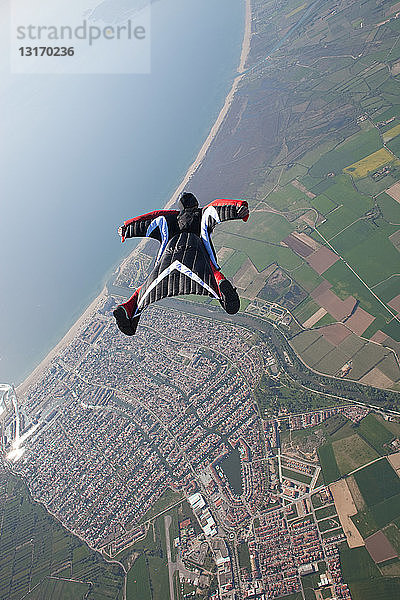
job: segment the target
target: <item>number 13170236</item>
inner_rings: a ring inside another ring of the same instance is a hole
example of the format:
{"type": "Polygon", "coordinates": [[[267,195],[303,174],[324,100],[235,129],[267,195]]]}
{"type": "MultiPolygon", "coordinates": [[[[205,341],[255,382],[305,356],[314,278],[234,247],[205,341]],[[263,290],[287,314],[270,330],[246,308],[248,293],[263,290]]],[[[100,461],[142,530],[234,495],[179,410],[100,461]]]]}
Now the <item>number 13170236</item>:
{"type": "Polygon", "coordinates": [[[75,51],[74,47],[45,47],[47,46],[39,47],[20,47],[19,50],[20,55],[28,57],[33,56],[53,56],[57,57],[66,56],[74,56],[75,51]]]}

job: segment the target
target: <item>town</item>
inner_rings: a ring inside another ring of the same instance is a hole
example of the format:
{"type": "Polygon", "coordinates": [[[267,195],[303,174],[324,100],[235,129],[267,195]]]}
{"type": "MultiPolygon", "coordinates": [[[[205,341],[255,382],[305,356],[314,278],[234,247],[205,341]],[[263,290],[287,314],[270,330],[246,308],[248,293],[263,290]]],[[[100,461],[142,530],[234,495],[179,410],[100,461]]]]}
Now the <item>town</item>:
{"type": "MultiPolygon", "coordinates": [[[[337,547],[345,538],[340,522],[326,530],[318,519],[314,505],[331,507],[333,501],[329,489],[323,483],[318,462],[295,459],[281,449],[280,431],[283,426],[293,430],[313,426],[336,414],[344,414],[355,422],[367,414],[368,409],[350,404],[302,414],[263,419],[255,400],[254,387],[267,368],[278,374],[281,366],[272,346],[246,328],[162,307],[152,307],[142,316],[141,327],[133,341],[120,338],[110,318],[115,299],[108,297],[65,349],[19,401],[23,421],[22,438],[27,431],[22,451],[11,468],[26,481],[32,494],[73,533],[110,558],[146,536],[150,522],[149,511],[168,490],[181,493],[192,509],[192,519],[180,522],[180,535],[175,541],[180,553],[182,578],[207,581],[199,548],[206,544],[215,562],[218,585],[215,597],[224,600],[239,598],[278,598],[301,590],[302,575],[320,573],[320,586],[330,588],[337,598],[351,598],[348,588],[342,579],[337,547]],[[247,547],[248,563],[239,558],[239,548],[247,547]],[[197,520],[198,532],[192,527],[197,520]]],[[[3,447],[9,450],[10,439],[4,438],[3,447]]]]}

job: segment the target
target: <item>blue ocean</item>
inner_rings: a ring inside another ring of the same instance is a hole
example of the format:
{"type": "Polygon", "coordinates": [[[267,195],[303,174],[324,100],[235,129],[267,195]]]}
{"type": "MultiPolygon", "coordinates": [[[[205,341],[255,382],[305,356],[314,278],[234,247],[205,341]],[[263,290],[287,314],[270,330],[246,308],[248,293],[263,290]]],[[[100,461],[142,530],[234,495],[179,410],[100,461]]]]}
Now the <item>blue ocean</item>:
{"type": "Polygon", "coordinates": [[[2,184],[0,222],[1,257],[0,266],[0,381],[19,384],[61,338],[103,287],[106,278],[132,247],[120,244],[116,229],[124,219],[165,205],[197,154],[220,110],[236,73],[244,30],[244,2],[240,0],[159,0],[152,3],[152,66],[150,75],[10,75],[4,62],[0,97],[2,109],[0,172],[2,184]]]}

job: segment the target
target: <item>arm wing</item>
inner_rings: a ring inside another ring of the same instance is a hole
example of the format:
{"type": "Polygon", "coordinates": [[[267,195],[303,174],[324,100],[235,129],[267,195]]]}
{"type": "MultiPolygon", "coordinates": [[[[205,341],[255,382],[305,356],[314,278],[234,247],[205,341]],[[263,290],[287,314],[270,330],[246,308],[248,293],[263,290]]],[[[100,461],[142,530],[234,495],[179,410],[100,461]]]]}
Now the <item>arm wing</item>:
{"type": "Polygon", "coordinates": [[[158,210],[125,221],[122,227],[122,242],[127,238],[138,237],[150,237],[161,242],[168,241],[169,237],[169,225],[175,216],[179,215],[179,211],[171,210],[158,210]]]}
{"type": "Polygon", "coordinates": [[[202,220],[206,222],[210,232],[214,228],[217,223],[229,220],[241,219],[244,221],[248,221],[249,214],[248,203],[244,200],[239,200],[217,199],[212,202],[203,208],[202,220]]]}
{"type": "Polygon", "coordinates": [[[243,221],[247,221],[249,216],[248,201],[240,200],[229,200],[217,199],[202,209],[201,232],[201,237],[206,248],[210,256],[212,262],[215,268],[219,269],[214,248],[210,238],[210,234],[218,223],[229,220],[242,219],[243,221]]]}

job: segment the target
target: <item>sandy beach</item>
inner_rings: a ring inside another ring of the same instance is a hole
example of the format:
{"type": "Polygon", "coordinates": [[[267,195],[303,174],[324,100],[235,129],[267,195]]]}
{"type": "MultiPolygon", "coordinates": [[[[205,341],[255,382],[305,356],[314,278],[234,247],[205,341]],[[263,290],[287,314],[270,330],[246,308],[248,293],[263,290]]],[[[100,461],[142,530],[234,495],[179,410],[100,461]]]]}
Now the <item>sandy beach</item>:
{"type": "Polygon", "coordinates": [[[246,3],[245,30],[241,53],[240,62],[238,70],[239,73],[243,73],[245,69],[245,64],[248,57],[250,51],[251,33],[252,12],[251,11],[251,0],[245,0],[246,3]]]}
{"type": "MultiPolygon", "coordinates": [[[[193,175],[201,165],[206,155],[208,150],[216,137],[229,111],[239,84],[244,75],[243,70],[250,50],[251,32],[251,0],[245,0],[246,6],[246,16],[245,29],[238,69],[238,74],[233,81],[232,86],[226,98],[223,106],[210,132],[199,151],[195,160],[189,168],[180,184],[170,199],[165,206],[166,209],[171,208],[176,202],[180,193],[185,189],[193,175]]],[[[107,295],[106,286],[100,294],[93,301],[61,340],[23,382],[16,388],[17,392],[20,396],[27,392],[28,388],[47,370],[54,358],[61,353],[64,348],[70,344],[82,326],[89,321],[107,295]]],[[[129,256],[122,261],[122,264],[129,260],[133,254],[143,249],[146,242],[144,238],[132,251],[129,256]]]]}

